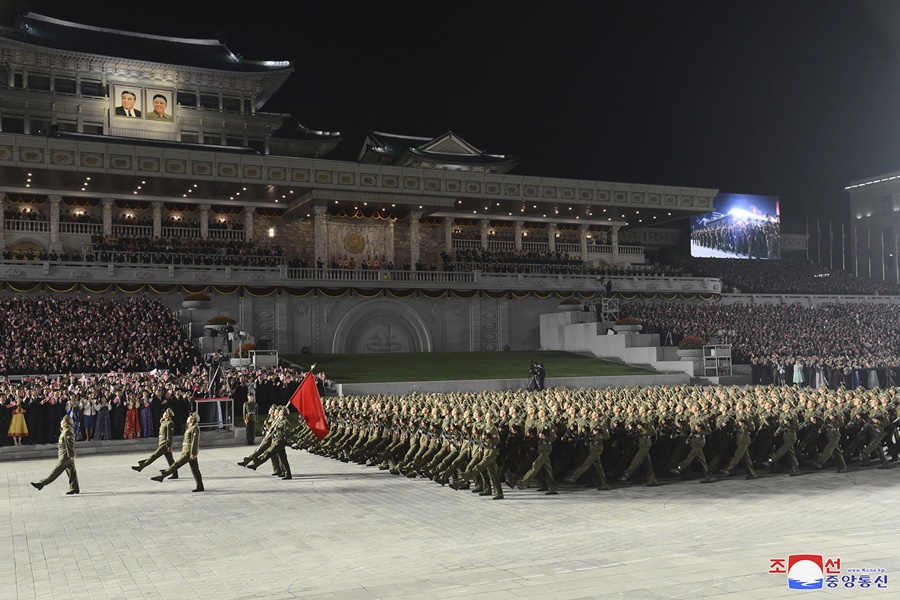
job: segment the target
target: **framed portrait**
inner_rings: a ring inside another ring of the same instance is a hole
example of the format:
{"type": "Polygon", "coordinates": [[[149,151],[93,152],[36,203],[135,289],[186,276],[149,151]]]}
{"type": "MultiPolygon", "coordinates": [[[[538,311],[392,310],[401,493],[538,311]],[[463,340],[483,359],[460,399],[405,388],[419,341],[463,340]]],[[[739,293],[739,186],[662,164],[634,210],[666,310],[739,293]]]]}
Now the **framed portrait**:
{"type": "Polygon", "coordinates": [[[175,106],[173,89],[145,88],[145,106],[144,117],[145,121],[164,123],[174,123],[175,106]]]}
{"type": "Polygon", "coordinates": [[[110,98],[113,107],[111,114],[116,118],[127,119],[131,118],[135,119],[139,119],[143,118],[144,112],[144,105],[143,101],[144,91],[143,87],[124,84],[113,84],[113,93],[110,98]]]}

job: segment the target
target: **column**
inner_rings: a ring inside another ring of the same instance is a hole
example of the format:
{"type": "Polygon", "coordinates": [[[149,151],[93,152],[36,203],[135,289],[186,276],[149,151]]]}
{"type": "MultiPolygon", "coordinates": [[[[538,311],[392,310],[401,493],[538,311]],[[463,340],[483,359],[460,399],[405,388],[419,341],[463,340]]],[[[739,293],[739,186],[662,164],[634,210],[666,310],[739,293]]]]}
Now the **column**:
{"type": "Polygon", "coordinates": [[[556,252],[556,234],[558,230],[556,223],[551,223],[547,225],[548,236],[548,240],[549,248],[550,252],[556,252]]]}
{"type": "Polygon", "coordinates": [[[612,258],[612,264],[617,266],[619,259],[619,253],[618,238],[619,226],[612,226],[610,233],[610,239],[612,258]]]}
{"type": "Polygon", "coordinates": [[[48,199],[50,203],[50,244],[52,248],[60,244],[59,230],[60,228],[60,203],[62,199],[60,195],[49,195],[48,199]]]}
{"type": "Polygon", "coordinates": [[[454,219],[452,218],[444,218],[444,244],[445,242],[444,251],[445,253],[452,256],[453,249],[452,248],[452,235],[453,231],[454,219]]]}
{"type": "Polygon", "coordinates": [[[395,220],[391,220],[387,223],[386,252],[383,268],[387,268],[387,264],[394,264],[395,256],[395,220]]]}
{"type": "Polygon", "coordinates": [[[245,241],[252,242],[254,238],[254,220],[255,209],[246,205],[243,210],[244,222],[244,237],[245,241]]]}
{"type": "Polygon", "coordinates": [[[7,198],[7,194],[0,194],[0,250],[5,250],[6,246],[5,241],[5,205],[7,198]]]}
{"type": "Polygon", "coordinates": [[[480,223],[481,245],[481,250],[486,250],[488,247],[488,228],[489,222],[486,220],[481,220],[480,223]]]}
{"type": "Polygon", "coordinates": [[[326,206],[317,205],[313,207],[314,219],[314,236],[315,262],[321,261],[329,268],[331,264],[331,258],[327,252],[328,243],[327,228],[327,224],[328,216],[326,212],[326,206]]]}
{"type": "Polygon", "coordinates": [[[516,251],[521,251],[522,247],[523,221],[514,221],[514,235],[515,245],[514,247],[516,251]]]}
{"type": "Polygon", "coordinates": [[[410,267],[414,272],[416,269],[416,264],[419,260],[420,242],[420,224],[419,220],[423,214],[422,211],[410,211],[410,267]]]}
{"type": "Polygon", "coordinates": [[[588,249],[587,245],[588,225],[582,224],[580,228],[581,260],[587,263],[588,259],[588,255],[587,253],[588,249]]]}
{"type": "Polygon", "coordinates": [[[151,202],[153,226],[153,234],[155,238],[161,238],[162,220],[162,209],[163,203],[158,201],[151,202]]]}
{"type": "Polygon", "coordinates": [[[201,239],[208,239],[209,225],[209,213],[211,206],[210,204],[200,204],[200,219],[201,239]]]}
{"type": "Polygon", "coordinates": [[[114,199],[110,198],[103,198],[102,201],[103,234],[105,236],[112,236],[112,207],[114,203],[114,199]]]}

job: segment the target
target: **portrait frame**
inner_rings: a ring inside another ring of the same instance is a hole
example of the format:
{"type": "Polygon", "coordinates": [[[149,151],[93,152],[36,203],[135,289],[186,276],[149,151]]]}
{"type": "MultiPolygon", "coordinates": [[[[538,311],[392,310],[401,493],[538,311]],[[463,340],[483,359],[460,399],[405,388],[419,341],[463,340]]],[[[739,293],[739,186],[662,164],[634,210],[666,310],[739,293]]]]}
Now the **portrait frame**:
{"type": "Polygon", "coordinates": [[[145,114],[144,107],[144,90],[143,86],[139,86],[127,84],[112,84],[112,93],[110,97],[111,106],[110,113],[115,118],[124,120],[131,119],[137,121],[141,120],[145,114]],[[122,100],[122,96],[125,92],[134,95],[134,105],[132,109],[141,116],[129,117],[124,111],[122,100]]]}
{"type": "Polygon", "coordinates": [[[143,113],[143,117],[146,122],[162,124],[174,124],[176,107],[174,102],[175,96],[174,90],[170,88],[152,88],[148,87],[144,89],[145,96],[145,100],[144,104],[148,109],[143,113]],[[155,100],[160,96],[165,99],[165,103],[164,114],[166,118],[161,119],[157,117],[155,100]]]}

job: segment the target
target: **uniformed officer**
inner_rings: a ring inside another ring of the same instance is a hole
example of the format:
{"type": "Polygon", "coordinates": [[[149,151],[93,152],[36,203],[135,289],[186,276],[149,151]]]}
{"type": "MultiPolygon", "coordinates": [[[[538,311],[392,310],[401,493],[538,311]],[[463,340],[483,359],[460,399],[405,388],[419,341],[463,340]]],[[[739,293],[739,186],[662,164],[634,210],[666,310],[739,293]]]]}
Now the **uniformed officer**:
{"type": "Polygon", "coordinates": [[[61,431],[58,440],[58,461],[49,475],[39,483],[31,482],[32,486],[39,490],[55,480],[64,470],[67,474],[69,479],[69,489],[66,495],[78,494],[80,490],[75,463],[75,436],[72,428],[73,422],[69,415],[65,415],[60,422],[61,431]]]}
{"type": "Polygon", "coordinates": [[[276,412],[276,420],[273,425],[272,436],[272,442],[268,449],[251,463],[246,465],[249,469],[254,470],[271,458],[279,465],[281,474],[283,480],[291,480],[292,476],[286,454],[285,447],[290,436],[290,426],[286,415],[287,411],[286,407],[279,407],[276,412]]]}
{"type": "Polygon", "coordinates": [[[151,477],[152,480],[161,482],[167,477],[171,475],[187,462],[190,466],[191,470],[195,480],[196,486],[193,492],[203,492],[204,488],[201,474],[199,468],[197,459],[199,451],[199,415],[195,412],[190,415],[187,420],[187,425],[185,430],[181,456],[176,462],[158,476],[151,477]]]}
{"type": "Polygon", "coordinates": [[[255,433],[258,417],[258,406],[255,400],[255,395],[251,393],[248,393],[247,401],[243,405],[243,413],[246,430],[246,439],[247,445],[253,445],[255,442],[255,433]]]}
{"type": "MultiPolygon", "coordinates": [[[[158,446],[148,459],[138,461],[138,465],[130,467],[135,471],[139,472],[148,465],[152,463],[161,456],[164,456],[169,466],[175,463],[172,452],[173,425],[172,420],[174,413],[171,408],[167,408],[160,419],[160,426],[158,438],[158,446]]],[[[171,475],[171,479],[177,479],[178,475],[177,471],[171,475]]]]}

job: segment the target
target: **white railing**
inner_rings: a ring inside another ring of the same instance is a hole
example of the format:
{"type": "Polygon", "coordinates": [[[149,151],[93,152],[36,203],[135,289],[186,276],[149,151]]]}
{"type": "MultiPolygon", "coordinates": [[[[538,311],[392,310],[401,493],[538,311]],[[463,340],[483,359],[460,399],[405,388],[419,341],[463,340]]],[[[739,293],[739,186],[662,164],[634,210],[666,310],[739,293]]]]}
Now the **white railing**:
{"type": "Polygon", "coordinates": [[[77,234],[100,235],[103,233],[103,227],[102,223],[65,222],[60,222],[59,232],[63,234],[77,234]]]}
{"type": "Polygon", "coordinates": [[[44,221],[18,220],[10,219],[4,219],[4,227],[6,231],[18,232],[41,233],[50,233],[50,221],[44,221]]]}
{"type": "Polygon", "coordinates": [[[465,283],[474,283],[476,274],[469,272],[421,271],[345,269],[287,268],[287,275],[289,279],[328,280],[354,282],[376,282],[386,284],[393,282],[465,283]]]}
{"type": "Polygon", "coordinates": [[[556,251],[562,253],[567,253],[571,255],[580,255],[581,251],[581,244],[563,243],[556,242],[555,247],[556,251]]]}
{"type": "Polygon", "coordinates": [[[153,226],[118,224],[112,224],[112,234],[116,236],[133,237],[154,237],[154,230],[153,226]]]}
{"type": "Polygon", "coordinates": [[[531,251],[544,252],[549,251],[550,247],[549,242],[523,241],[522,246],[523,251],[531,251]]]}
{"type": "Polygon", "coordinates": [[[243,230],[236,230],[218,229],[208,228],[208,239],[231,240],[241,241],[245,239],[245,234],[243,230]]]}
{"type": "Polygon", "coordinates": [[[511,251],[515,250],[515,242],[510,240],[511,241],[501,240],[488,240],[488,250],[494,250],[511,251]]]}
{"type": "Polygon", "coordinates": [[[200,239],[201,237],[201,228],[187,227],[163,226],[161,229],[161,237],[200,239]]]}
{"type": "Polygon", "coordinates": [[[481,249],[481,241],[477,239],[476,240],[464,239],[451,239],[451,247],[455,249],[481,249]]]}

